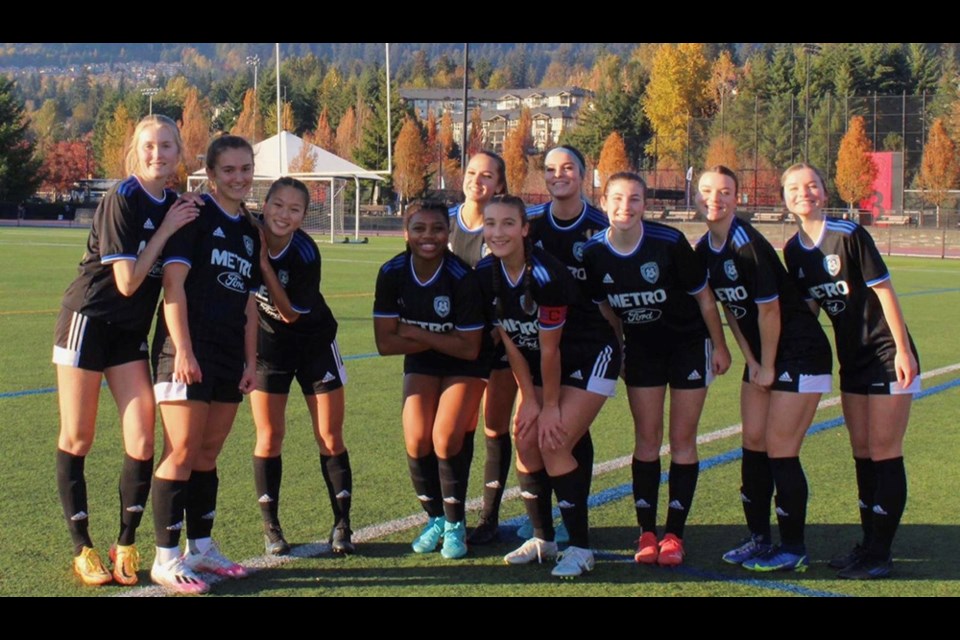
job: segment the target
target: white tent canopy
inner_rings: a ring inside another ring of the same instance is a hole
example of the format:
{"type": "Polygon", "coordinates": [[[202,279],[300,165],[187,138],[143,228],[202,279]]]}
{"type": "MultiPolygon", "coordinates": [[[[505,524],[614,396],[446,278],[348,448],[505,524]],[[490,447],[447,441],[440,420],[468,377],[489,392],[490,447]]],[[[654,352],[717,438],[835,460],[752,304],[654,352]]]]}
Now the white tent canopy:
{"type": "MultiPolygon", "coordinates": [[[[283,176],[289,176],[308,181],[328,181],[332,184],[335,179],[352,179],[357,185],[355,192],[356,235],[359,235],[359,179],[365,179],[381,181],[382,177],[376,173],[362,168],[287,131],[281,132],[254,145],[255,169],[254,179],[271,182],[283,176]],[[309,154],[313,160],[313,170],[309,172],[290,172],[290,166],[303,152],[303,145],[309,145],[309,154]]],[[[188,189],[193,190],[207,180],[206,170],[202,168],[188,176],[188,189]]],[[[331,224],[331,242],[335,231],[331,224]]]]}

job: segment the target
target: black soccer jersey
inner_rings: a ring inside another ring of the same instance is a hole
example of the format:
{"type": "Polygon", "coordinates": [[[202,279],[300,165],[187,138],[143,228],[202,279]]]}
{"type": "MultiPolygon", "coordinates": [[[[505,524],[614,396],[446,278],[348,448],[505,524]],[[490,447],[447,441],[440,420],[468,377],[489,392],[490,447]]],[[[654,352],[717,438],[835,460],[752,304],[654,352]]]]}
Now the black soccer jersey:
{"type": "Polygon", "coordinates": [[[586,286],[586,272],[583,262],[583,248],[588,240],[596,234],[606,230],[609,225],[606,215],[585,201],[580,215],[572,221],[561,221],[556,219],[551,212],[552,201],[527,208],[527,214],[530,225],[529,237],[535,246],[545,250],[566,266],[579,286],[581,295],[579,300],[571,305],[569,312],[578,324],[582,323],[592,330],[603,334],[603,339],[613,339],[613,334],[609,324],[591,301],[591,296],[586,286]]]}
{"type": "Polygon", "coordinates": [[[797,360],[830,351],[829,342],[815,317],[802,299],[770,243],[748,223],[734,218],[726,242],[721,248],[715,248],[711,244],[708,231],[698,242],[696,251],[707,268],[709,282],[717,298],[735,318],[757,361],[761,360],[761,345],[758,321],[758,304],[779,299],[781,328],[776,358],[778,362],[797,360]]]}
{"type": "MultiPolygon", "coordinates": [[[[177,231],[166,244],[163,264],[182,263],[190,267],[185,283],[190,336],[195,356],[201,361],[208,360],[232,367],[244,364],[244,334],[246,322],[246,305],[250,294],[255,293],[261,285],[259,262],[260,240],[258,230],[243,213],[232,216],[221,209],[212,196],[205,194],[196,220],[177,231]]],[[[169,335],[161,308],[156,333],[155,346],[169,335]]]]}
{"type": "MultiPolygon", "coordinates": [[[[419,281],[412,264],[412,256],[406,252],[396,256],[381,267],[377,280],[374,307],[374,317],[397,318],[400,322],[414,325],[435,333],[483,330],[485,325],[477,276],[467,263],[450,253],[446,254],[435,274],[425,282],[419,281]]],[[[424,373],[432,375],[457,375],[483,377],[487,375],[489,367],[484,361],[468,361],[432,350],[405,355],[404,373],[424,373]]]]}
{"type": "Polygon", "coordinates": [[[144,189],[136,177],[131,176],[113,187],[100,203],[95,213],[85,252],[78,268],[79,275],[69,286],[64,295],[63,306],[72,311],[110,323],[126,330],[148,333],[161,288],[162,270],[159,261],[134,294],[128,297],[121,294],[116,286],[112,264],[122,260],[135,261],[160,225],[167,211],[177,198],[176,192],[165,190],[163,199],[157,200],[144,189]]]}
{"type": "Polygon", "coordinates": [[[581,301],[579,291],[566,267],[559,260],[538,247],[534,247],[530,260],[532,268],[529,289],[533,304],[526,300],[525,287],[522,276],[516,283],[511,280],[501,262],[492,256],[485,257],[476,267],[488,317],[497,325],[501,326],[528,361],[532,371],[539,371],[540,361],[539,330],[565,329],[561,339],[591,341],[600,337],[591,335],[581,319],[568,314],[572,305],[581,301]],[[567,308],[567,317],[551,315],[548,311],[567,308]],[[502,307],[502,317],[497,318],[498,297],[502,307]],[[530,312],[524,310],[525,301],[530,312]],[[499,277],[499,287],[494,279],[499,277]]]}
{"type": "Polygon", "coordinates": [[[321,257],[315,241],[305,232],[299,229],[292,236],[287,246],[276,256],[269,255],[269,261],[286,293],[294,311],[300,314],[296,321],[289,324],[284,322],[272,300],[266,285],[262,284],[257,294],[260,329],[264,336],[305,335],[315,336],[322,341],[331,342],[336,335],[337,323],[319,289],[321,277],[321,257]]]}
{"type": "Polygon", "coordinates": [[[479,228],[472,230],[466,227],[461,216],[463,204],[449,208],[449,223],[450,227],[449,242],[449,249],[458,257],[464,261],[472,268],[476,266],[480,259],[490,253],[484,241],[482,224],[479,228]]]}
{"type": "Polygon", "coordinates": [[[843,369],[858,370],[866,367],[875,357],[892,366],[896,353],[896,345],[878,299],[872,287],[888,280],[891,276],[870,234],[857,223],[827,217],[820,236],[813,247],[805,247],[797,234],[785,244],[784,253],[790,275],[807,298],[813,300],[825,310],[834,327],[838,359],[843,369]]]}
{"type": "Polygon", "coordinates": [[[683,234],[675,229],[655,222],[643,222],[641,240],[631,252],[623,255],[611,245],[607,232],[595,234],[583,248],[583,262],[586,269],[588,290],[594,303],[607,302],[622,321],[624,333],[628,340],[642,341],[646,348],[656,353],[669,353],[679,345],[694,339],[707,337],[707,329],[694,296],[707,286],[706,271],[683,234]]]}

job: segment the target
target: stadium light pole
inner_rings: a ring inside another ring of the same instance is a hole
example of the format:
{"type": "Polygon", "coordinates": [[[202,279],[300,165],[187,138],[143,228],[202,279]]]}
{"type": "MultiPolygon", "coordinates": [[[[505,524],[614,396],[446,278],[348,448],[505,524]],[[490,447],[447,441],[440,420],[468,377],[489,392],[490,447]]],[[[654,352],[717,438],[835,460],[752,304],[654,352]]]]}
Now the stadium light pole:
{"type": "Polygon", "coordinates": [[[245,61],[248,66],[253,66],[254,76],[254,89],[253,112],[253,125],[252,144],[256,144],[257,105],[258,68],[261,61],[259,55],[253,55],[251,56],[247,56],[245,61]]]}
{"type": "Polygon", "coordinates": [[[805,61],[805,103],[804,126],[804,162],[808,162],[809,150],[809,72],[810,56],[819,54],[821,50],[820,45],[813,43],[805,43],[803,46],[805,61]]]}
{"type": "Polygon", "coordinates": [[[152,104],[153,96],[159,93],[160,89],[156,87],[149,87],[141,89],[141,94],[147,96],[149,105],[148,110],[148,114],[152,116],[152,104]]]}
{"type": "Polygon", "coordinates": [[[464,70],[463,93],[463,122],[461,152],[461,172],[465,171],[467,162],[467,137],[468,115],[468,85],[469,53],[469,43],[464,43],[464,70]]]}

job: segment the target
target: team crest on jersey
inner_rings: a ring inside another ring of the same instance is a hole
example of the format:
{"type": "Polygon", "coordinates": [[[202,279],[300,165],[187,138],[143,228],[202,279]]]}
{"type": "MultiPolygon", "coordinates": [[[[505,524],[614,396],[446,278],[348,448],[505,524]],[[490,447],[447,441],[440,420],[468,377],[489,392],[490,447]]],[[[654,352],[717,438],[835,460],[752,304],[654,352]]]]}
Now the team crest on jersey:
{"type": "Polygon", "coordinates": [[[655,284],[659,277],[659,266],[654,262],[649,262],[644,264],[640,268],[640,272],[645,281],[651,284],[655,284]]]}
{"type": "Polygon", "coordinates": [[[735,265],[733,260],[729,259],[724,262],[724,271],[727,276],[730,280],[738,280],[738,273],[735,265]]]}
{"type": "Polygon", "coordinates": [[[434,300],[434,309],[438,316],[444,318],[448,316],[450,311],[450,300],[448,296],[437,296],[434,300]]]}
{"type": "Polygon", "coordinates": [[[572,248],[573,254],[577,261],[582,262],[583,248],[584,242],[575,242],[572,248]]]}
{"type": "Polygon", "coordinates": [[[254,250],[254,242],[252,238],[248,236],[244,235],[243,238],[243,243],[248,256],[252,257],[254,250]]]}
{"type": "Polygon", "coordinates": [[[841,269],[841,264],[840,257],[834,253],[829,255],[825,256],[823,262],[825,270],[832,276],[837,276],[841,269]]]}
{"type": "Polygon", "coordinates": [[[282,286],[285,288],[287,287],[289,280],[289,274],[287,270],[279,270],[277,274],[279,280],[282,286]]]}

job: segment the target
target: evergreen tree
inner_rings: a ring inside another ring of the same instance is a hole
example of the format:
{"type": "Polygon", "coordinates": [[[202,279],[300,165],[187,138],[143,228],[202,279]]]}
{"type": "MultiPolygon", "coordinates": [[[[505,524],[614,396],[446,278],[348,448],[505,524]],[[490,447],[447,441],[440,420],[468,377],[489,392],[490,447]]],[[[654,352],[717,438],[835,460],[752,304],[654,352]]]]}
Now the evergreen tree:
{"type": "Polygon", "coordinates": [[[40,163],[34,156],[34,147],[28,138],[28,125],[22,100],[17,97],[14,82],[0,75],[0,201],[18,202],[35,192],[41,180],[40,163]]]}

